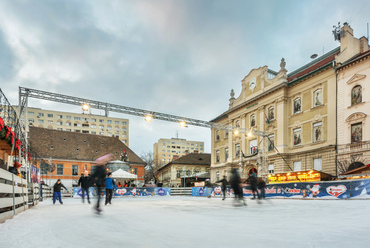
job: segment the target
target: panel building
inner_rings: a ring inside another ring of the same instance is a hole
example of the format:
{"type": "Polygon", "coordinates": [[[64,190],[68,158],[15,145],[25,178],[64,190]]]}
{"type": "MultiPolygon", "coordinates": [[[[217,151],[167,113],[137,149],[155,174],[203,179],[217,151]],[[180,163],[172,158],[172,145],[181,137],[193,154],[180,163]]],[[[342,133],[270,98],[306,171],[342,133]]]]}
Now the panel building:
{"type": "MultiPolygon", "coordinates": [[[[62,131],[68,131],[108,136],[113,137],[117,137],[128,146],[129,144],[129,119],[116,118],[90,114],[82,114],[58,111],[46,110],[39,108],[34,108],[28,107],[28,119],[29,125],[45,128],[54,129],[62,131]]],[[[21,116],[21,121],[25,122],[25,116],[23,112],[21,116]]],[[[18,106],[12,106],[17,112],[18,110],[18,106]]]]}
{"type": "Polygon", "coordinates": [[[204,142],[196,141],[189,141],[185,139],[175,138],[168,139],[160,138],[153,146],[153,155],[154,163],[157,168],[162,166],[172,161],[174,155],[181,157],[185,155],[185,151],[188,151],[190,153],[197,151],[200,153],[204,153],[204,142]]]}

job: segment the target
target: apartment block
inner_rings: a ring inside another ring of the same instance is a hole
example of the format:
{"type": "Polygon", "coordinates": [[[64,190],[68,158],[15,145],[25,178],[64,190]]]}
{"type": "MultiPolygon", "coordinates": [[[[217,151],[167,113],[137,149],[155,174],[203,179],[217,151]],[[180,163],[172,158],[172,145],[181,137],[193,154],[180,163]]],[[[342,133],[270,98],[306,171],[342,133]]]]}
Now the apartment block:
{"type": "MultiPolygon", "coordinates": [[[[117,137],[125,144],[129,146],[129,119],[108,117],[99,115],[95,115],[88,113],[82,113],[80,114],[76,113],[46,110],[39,108],[28,107],[28,123],[35,127],[39,127],[59,130],[62,131],[67,131],[100,135],[113,137],[117,137]]],[[[24,110],[21,115],[21,122],[25,122],[24,110]]],[[[17,112],[18,110],[18,106],[12,106],[17,112]]]]}
{"type": "Polygon", "coordinates": [[[204,153],[204,142],[196,141],[191,141],[184,139],[178,138],[174,138],[168,139],[160,138],[153,146],[153,156],[155,165],[160,167],[172,161],[174,155],[180,157],[185,155],[185,151],[189,151],[187,152],[192,153],[197,150],[200,153],[204,153]]]}

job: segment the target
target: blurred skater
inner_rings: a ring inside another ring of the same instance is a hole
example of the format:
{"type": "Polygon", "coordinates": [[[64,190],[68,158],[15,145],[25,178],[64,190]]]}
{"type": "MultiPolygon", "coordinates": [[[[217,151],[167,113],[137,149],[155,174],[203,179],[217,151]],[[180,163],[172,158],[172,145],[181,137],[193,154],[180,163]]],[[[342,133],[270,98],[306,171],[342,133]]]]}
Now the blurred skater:
{"type": "Polygon", "coordinates": [[[96,212],[98,215],[102,211],[100,207],[100,200],[102,191],[101,188],[103,186],[106,175],[105,164],[111,160],[112,160],[113,156],[112,154],[108,154],[99,158],[95,161],[97,165],[93,174],[92,173],[92,177],[95,183],[97,190],[98,197],[97,199],[97,203],[95,207],[96,212]]]}
{"type": "Polygon", "coordinates": [[[86,191],[87,199],[88,203],[90,204],[89,193],[89,188],[91,185],[91,179],[88,175],[88,173],[86,170],[83,175],[82,173],[81,176],[78,182],[78,186],[81,186],[82,197],[82,201],[84,204],[84,197],[86,191]]]}
{"type": "Polygon", "coordinates": [[[230,184],[234,192],[235,197],[235,201],[243,202],[244,205],[247,205],[244,199],[243,194],[243,190],[241,186],[241,179],[237,170],[238,169],[233,168],[231,171],[230,184]]]}
{"type": "Polygon", "coordinates": [[[228,183],[226,179],[226,176],[223,176],[223,179],[216,182],[217,183],[222,183],[222,187],[223,199],[221,200],[225,200],[226,195],[226,191],[227,183],[228,183]]]}
{"type": "Polygon", "coordinates": [[[265,188],[266,184],[264,179],[262,178],[258,178],[258,190],[259,188],[261,192],[260,194],[260,198],[264,199],[266,198],[265,193],[265,188]]]}
{"type": "Polygon", "coordinates": [[[256,197],[256,192],[257,194],[258,199],[260,199],[260,197],[257,187],[257,176],[254,169],[252,169],[252,171],[249,176],[249,178],[245,181],[249,181],[250,185],[251,185],[251,189],[253,193],[253,198],[251,199],[255,199],[256,197]]]}
{"type": "Polygon", "coordinates": [[[62,187],[68,191],[68,189],[62,184],[60,179],[58,179],[56,183],[54,185],[53,202],[53,204],[55,204],[57,197],[61,205],[62,204],[63,204],[61,197],[61,189],[62,187]]]}
{"type": "Polygon", "coordinates": [[[111,202],[113,194],[113,187],[116,191],[117,189],[117,188],[113,179],[112,178],[112,173],[108,173],[108,177],[105,179],[105,183],[106,195],[105,205],[109,204],[107,203],[111,204],[111,202]]]}

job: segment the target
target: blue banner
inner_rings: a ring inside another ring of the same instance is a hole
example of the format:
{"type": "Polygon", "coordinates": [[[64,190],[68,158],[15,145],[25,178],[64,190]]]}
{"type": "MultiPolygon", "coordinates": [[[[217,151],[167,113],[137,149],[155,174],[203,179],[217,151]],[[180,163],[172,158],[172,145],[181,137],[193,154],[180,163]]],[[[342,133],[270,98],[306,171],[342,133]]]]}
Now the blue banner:
{"type": "MultiPolygon", "coordinates": [[[[171,191],[170,188],[160,187],[152,188],[142,187],[138,188],[128,187],[125,187],[121,188],[116,188],[118,189],[114,191],[114,197],[129,196],[169,196],[171,191]]],[[[73,187],[73,197],[82,197],[82,192],[81,188],[77,187],[73,187]]],[[[89,190],[89,196],[92,197],[97,196],[97,192],[96,188],[90,187],[89,190]]],[[[102,188],[102,195],[105,195],[105,188],[102,188]]]]}
{"type": "MultiPolygon", "coordinates": [[[[367,180],[339,181],[311,182],[313,183],[294,183],[274,184],[266,185],[265,192],[266,197],[287,198],[310,198],[333,199],[363,198],[370,198],[370,181],[368,178],[367,180]]],[[[222,195],[221,187],[208,188],[198,187],[193,187],[192,192],[192,196],[209,196],[221,197],[222,195]]],[[[243,196],[253,196],[250,186],[243,187],[243,196]]],[[[226,189],[226,197],[234,197],[234,191],[228,187],[226,189]]],[[[258,190],[260,194],[262,190],[258,190]]]]}

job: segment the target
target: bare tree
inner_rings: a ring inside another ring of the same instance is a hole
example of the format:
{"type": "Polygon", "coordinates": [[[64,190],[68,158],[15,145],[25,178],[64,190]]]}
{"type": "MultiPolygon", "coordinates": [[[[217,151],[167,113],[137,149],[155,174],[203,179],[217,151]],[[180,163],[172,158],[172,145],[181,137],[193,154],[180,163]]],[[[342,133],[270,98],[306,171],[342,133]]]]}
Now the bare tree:
{"type": "Polygon", "coordinates": [[[150,150],[149,152],[142,152],[141,156],[140,156],[142,160],[143,160],[148,164],[145,166],[145,170],[144,179],[147,184],[151,180],[157,183],[157,180],[155,176],[155,166],[153,154],[150,150]]]}

